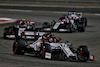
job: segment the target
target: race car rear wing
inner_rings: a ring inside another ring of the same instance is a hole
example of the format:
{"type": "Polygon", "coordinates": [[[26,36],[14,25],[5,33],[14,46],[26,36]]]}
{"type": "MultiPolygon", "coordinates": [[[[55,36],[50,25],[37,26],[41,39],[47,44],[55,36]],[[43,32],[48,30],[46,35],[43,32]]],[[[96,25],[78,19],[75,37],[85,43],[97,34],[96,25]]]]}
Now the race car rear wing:
{"type": "Polygon", "coordinates": [[[35,22],[29,21],[17,21],[17,24],[22,25],[24,24],[29,25],[35,25],[35,22]]]}

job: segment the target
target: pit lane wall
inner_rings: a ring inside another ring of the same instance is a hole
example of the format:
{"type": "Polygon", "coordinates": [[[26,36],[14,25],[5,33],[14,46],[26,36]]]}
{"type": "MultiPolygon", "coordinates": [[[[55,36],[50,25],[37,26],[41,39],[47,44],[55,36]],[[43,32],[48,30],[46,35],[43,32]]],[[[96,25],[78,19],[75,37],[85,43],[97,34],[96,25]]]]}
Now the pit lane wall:
{"type": "Polygon", "coordinates": [[[23,5],[27,6],[31,5],[29,6],[34,5],[39,5],[42,6],[40,5],[51,6],[57,6],[55,7],[59,6],[57,7],[61,6],[64,7],[62,6],[66,7],[70,7],[83,8],[100,8],[100,0],[0,0],[0,5],[12,5],[10,4],[14,5],[15,4],[21,5],[25,4],[23,5]]]}

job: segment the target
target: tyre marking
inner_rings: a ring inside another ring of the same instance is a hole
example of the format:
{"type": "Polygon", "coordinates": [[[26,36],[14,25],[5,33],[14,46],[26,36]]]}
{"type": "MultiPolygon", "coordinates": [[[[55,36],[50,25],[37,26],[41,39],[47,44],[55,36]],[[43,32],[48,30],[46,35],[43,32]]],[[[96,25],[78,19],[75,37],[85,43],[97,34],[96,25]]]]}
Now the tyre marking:
{"type": "Polygon", "coordinates": [[[82,57],[82,48],[80,48],[80,54],[82,57]]]}
{"type": "Polygon", "coordinates": [[[44,48],[42,44],[41,43],[42,49],[42,56],[39,57],[42,58],[43,58],[44,54],[44,48]]]}
{"type": "Polygon", "coordinates": [[[15,47],[14,54],[15,54],[17,50],[17,45],[15,40],[14,44],[15,42],[15,47]]]}

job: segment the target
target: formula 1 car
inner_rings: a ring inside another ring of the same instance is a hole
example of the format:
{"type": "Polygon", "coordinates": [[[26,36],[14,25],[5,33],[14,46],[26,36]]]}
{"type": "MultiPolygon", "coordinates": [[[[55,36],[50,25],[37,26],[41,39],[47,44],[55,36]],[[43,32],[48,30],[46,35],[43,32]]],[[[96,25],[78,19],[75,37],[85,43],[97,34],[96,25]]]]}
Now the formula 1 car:
{"type": "Polygon", "coordinates": [[[74,26],[72,25],[72,21],[70,21],[70,19],[65,16],[60,18],[59,19],[56,23],[55,21],[52,29],[54,30],[52,31],[65,32],[71,32],[71,34],[74,30],[74,26]]]}
{"type": "Polygon", "coordinates": [[[14,27],[18,28],[18,32],[17,32],[19,37],[20,35],[21,37],[21,33],[26,29],[30,28],[34,28],[35,22],[27,21],[20,20],[15,23],[17,24],[4,29],[4,39],[9,38],[13,39],[14,38],[15,38],[13,27],[14,27]]]}
{"type": "Polygon", "coordinates": [[[69,19],[76,21],[74,22],[79,22],[81,18],[81,22],[85,23],[85,26],[87,26],[87,18],[86,17],[82,17],[82,13],[80,12],[68,12],[68,15],[67,15],[69,19]]]}
{"type": "Polygon", "coordinates": [[[29,44],[24,40],[20,38],[16,38],[16,39],[13,44],[13,53],[15,54],[19,54],[24,55],[25,53],[29,53],[41,58],[51,59],[58,60],[70,60],[86,62],[89,58],[89,52],[90,54],[88,47],[86,46],[80,46],[76,49],[78,50],[74,50],[71,45],[73,44],[66,42],[68,43],[62,43],[60,42],[61,38],[54,37],[53,35],[49,34],[50,35],[46,34],[40,37],[34,42],[30,44],[29,44]]]}
{"type": "Polygon", "coordinates": [[[43,30],[46,31],[52,31],[56,32],[54,31],[59,32],[71,32],[71,33],[75,31],[76,30],[78,30],[80,32],[84,32],[86,27],[84,22],[82,22],[83,18],[82,20],[81,18],[76,20],[70,19],[69,20],[68,16],[64,16],[60,18],[59,19],[58,21],[54,21],[51,23],[51,27],[49,22],[48,24],[47,22],[43,24],[43,30]]]}
{"type": "Polygon", "coordinates": [[[45,25],[45,22],[43,25],[43,29],[42,27],[43,31],[48,32],[73,32],[73,30],[71,22],[70,23],[69,19],[66,20],[68,20],[67,22],[64,18],[63,20],[60,20],[51,22],[51,24],[48,22],[47,21],[45,25]]]}
{"type": "Polygon", "coordinates": [[[51,26],[50,23],[46,22],[44,22],[43,26],[43,30],[46,31],[51,31],[64,32],[75,32],[73,31],[78,30],[80,32],[84,32],[87,25],[87,18],[86,17],[82,17],[82,13],[80,12],[69,12],[68,14],[63,16],[64,17],[62,17],[58,19],[60,20],[51,22],[51,26]]]}

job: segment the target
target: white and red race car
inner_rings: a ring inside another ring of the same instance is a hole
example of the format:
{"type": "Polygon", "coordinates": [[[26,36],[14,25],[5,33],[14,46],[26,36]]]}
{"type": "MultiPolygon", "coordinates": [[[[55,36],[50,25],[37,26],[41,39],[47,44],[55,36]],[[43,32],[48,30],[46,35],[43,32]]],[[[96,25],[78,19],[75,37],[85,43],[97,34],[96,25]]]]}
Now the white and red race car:
{"type": "Polygon", "coordinates": [[[15,38],[14,29],[13,30],[14,26],[16,28],[18,28],[16,35],[17,33],[19,37],[20,35],[21,37],[21,33],[26,29],[33,29],[35,24],[35,22],[27,21],[20,20],[18,21],[17,21],[16,25],[14,25],[4,29],[4,36],[5,40],[7,38],[15,38]]]}
{"type": "Polygon", "coordinates": [[[24,40],[20,38],[16,38],[16,39],[13,44],[13,53],[15,54],[19,54],[24,55],[22,54],[28,53],[32,54],[41,58],[51,59],[60,60],[65,60],[78,61],[85,62],[90,59],[93,60],[94,60],[94,58],[91,54],[91,57],[89,57],[90,55],[90,54],[89,50],[87,46],[79,46],[75,51],[72,47],[72,44],[68,42],[64,43],[59,41],[62,39],[60,38],[55,37],[51,34],[46,34],[40,37],[35,41],[33,43],[29,44],[24,40]]]}
{"type": "Polygon", "coordinates": [[[81,21],[85,23],[85,26],[87,26],[87,18],[82,16],[82,13],[80,12],[68,12],[68,15],[67,15],[69,19],[74,20],[75,23],[79,22],[81,18],[81,21]]]}
{"type": "Polygon", "coordinates": [[[70,32],[71,33],[76,31],[77,30],[80,32],[84,32],[86,27],[85,25],[85,21],[84,23],[83,18],[73,19],[71,19],[67,16],[62,16],[64,17],[60,17],[58,21],[53,21],[51,24],[51,26],[49,22],[44,22],[43,27],[43,31],[47,31],[56,32],[70,32]]]}

